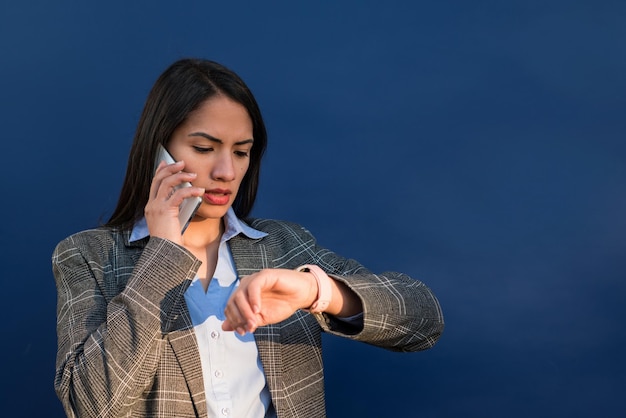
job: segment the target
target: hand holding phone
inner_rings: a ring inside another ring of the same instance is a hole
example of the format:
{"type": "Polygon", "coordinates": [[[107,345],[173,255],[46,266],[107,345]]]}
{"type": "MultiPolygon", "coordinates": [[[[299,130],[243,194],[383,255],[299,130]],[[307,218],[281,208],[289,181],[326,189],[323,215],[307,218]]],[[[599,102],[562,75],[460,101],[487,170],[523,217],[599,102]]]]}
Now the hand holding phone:
{"type": "MultiPolygon", "coordinates": [[[[187,227],[190,221],[194,216],[202,201],[201,197],[194,196],[184,199],[183,202],[179,208],[179,220],[181,227],[181,234],[183,234],[187,227]]],[[[173,164],[175,161],[165,148],[161,145],[159,145],[159,151],[158,151],[155,163],[155,171],[161,161],[164,161],[168,164],[173,164]]],[[[191,183],[188,182],[184,182],[174,188],[176,190],[182,187],[192,187],[191,183]]]]}

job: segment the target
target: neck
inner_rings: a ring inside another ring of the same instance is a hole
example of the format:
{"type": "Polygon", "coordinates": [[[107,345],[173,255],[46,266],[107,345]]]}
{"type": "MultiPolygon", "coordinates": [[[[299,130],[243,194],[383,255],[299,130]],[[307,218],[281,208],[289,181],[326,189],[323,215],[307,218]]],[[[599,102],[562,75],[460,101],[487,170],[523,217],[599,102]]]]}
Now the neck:
{"type": "Polygon", "coordinates": [[[210,219],[207,218],[199,220],[192,220],[189,224],[183,235],[183,246],[190,248],[206,248],[220,240],[224,230],[224,226],[223,219],[210,219]]]}

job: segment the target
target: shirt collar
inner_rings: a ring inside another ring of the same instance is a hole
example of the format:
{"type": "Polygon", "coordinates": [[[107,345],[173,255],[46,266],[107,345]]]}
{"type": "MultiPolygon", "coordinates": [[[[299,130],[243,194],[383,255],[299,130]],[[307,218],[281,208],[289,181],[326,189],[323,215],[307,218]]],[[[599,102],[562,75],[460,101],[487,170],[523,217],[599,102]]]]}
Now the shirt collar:
{"type": "MultiPolygon", "coordinates": [[[[236,215],[231,206],[223,218],[224,220],[225,229],[220,242],[225,242],[229,240],[233,237],[241,233],[249,238],[254,239],[262,238],[268,235],[267,233],[254,229],[240,220],[236,215]]],[[[135,223],[130,236],[129,242],[137,241],[149,236],[149,233],[145,217],[143,217],[135,223]]]]}

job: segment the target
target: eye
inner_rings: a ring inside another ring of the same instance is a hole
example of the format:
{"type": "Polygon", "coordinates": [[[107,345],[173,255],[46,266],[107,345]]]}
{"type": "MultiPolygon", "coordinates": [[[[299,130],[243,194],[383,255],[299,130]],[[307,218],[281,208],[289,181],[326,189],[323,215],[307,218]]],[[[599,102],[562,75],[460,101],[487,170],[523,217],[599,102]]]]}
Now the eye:
{"type": "Polygon", "coordinates": [[[242,150],[238,150],[234,152],[236,156],[243,158],[248,157],[249,153],[250,152],[242,150]]]}
{"type": "Polygon", "coordinates": [[[204,154],[202,153],[207,153],[214,150],[210,147],[204,148],[206,147],[193,146],[194,150],[199,153],[204,154]]]}

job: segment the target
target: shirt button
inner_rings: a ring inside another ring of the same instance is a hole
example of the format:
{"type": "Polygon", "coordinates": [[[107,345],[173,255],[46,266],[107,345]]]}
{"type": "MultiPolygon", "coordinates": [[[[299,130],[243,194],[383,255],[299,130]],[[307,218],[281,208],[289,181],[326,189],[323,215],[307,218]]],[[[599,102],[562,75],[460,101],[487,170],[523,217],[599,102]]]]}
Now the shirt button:
{"type": "Polygon", "coordinates": [[[216,331],[212,331],[210,334],[211,338],[213,339],[217,339],[219,336],[219,332],[216,331]]]}
{"type": "Polygon", "coordinates": [[[222,408],[221,412],[222,414],[222,415],[226,416],[230,415],[230,409],[228,408],[222,408]]]}
{"type": "Polygon", "coordinates": [[[216,370],[215,373],[214,372],[215,377],[219,378],[223,377],[223,372],[220,370],[216,370]]]}

